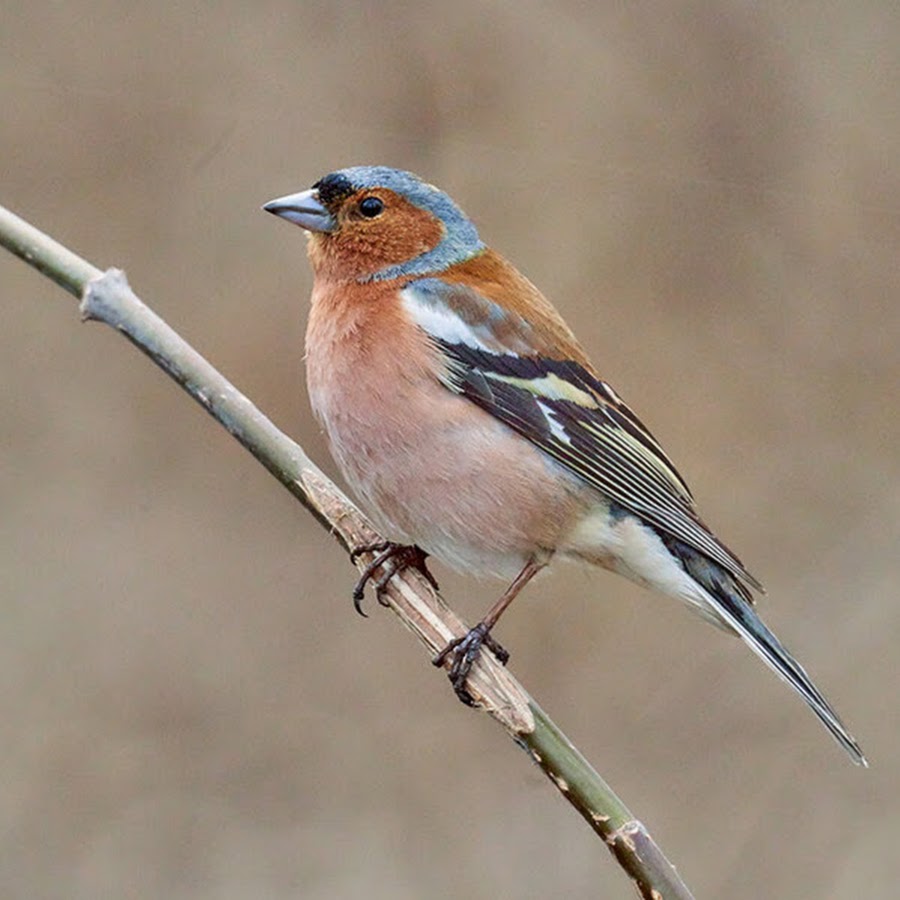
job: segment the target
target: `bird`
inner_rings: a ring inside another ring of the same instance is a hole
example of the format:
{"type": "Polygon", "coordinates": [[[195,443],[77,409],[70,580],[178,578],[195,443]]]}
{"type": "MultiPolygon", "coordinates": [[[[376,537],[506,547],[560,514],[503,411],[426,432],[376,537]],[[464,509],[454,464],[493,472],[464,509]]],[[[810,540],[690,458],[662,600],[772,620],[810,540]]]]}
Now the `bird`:
{"type": "Polygon", "coordinates": [[[414,565],[427,573],[427,555],[470,575],[503,578],[509,585],[479,623],[435,656],[435,665],[449,664],[450,679],[461,700],[472,704],[465,680],[485,645],[505,663],[509,655],[491,636],[497,620],[524,586],[554,559],[571,559],[604,568],[680,601],[721,630],[737,635],[762,661],[799,694],[857,765],[868,765],[862,749],[797,660],[762,621],[753,604],[762,585],[702,520],[690,489],[656,438],[601,376],[558,311],[518,269],[483,242],[474,223],[446,193],[412,173],[385,166],[360,165],[331,171],[307,189],[265,202],[263,209],[304,229],[314,278],[305,344],[308,394],[339,471],[387,541],[356,549],[379,551],[354,593],[358,611],[365,580],[380,566],[386,566],[375,587],[381,589],[397,568],[414,565]]]}

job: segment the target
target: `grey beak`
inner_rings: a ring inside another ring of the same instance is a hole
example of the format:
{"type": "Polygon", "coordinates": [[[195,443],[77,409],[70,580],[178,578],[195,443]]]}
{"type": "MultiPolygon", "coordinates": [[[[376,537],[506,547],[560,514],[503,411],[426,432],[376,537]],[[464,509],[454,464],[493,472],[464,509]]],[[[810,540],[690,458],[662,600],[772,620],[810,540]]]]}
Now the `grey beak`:
{"type": "Polygon", "coordinates": [[[335,220],[324,206],[318,201],[316,189],[310,189],[305,191],[271,200],[261,207],[266,211],[279,216],[310,232],[329,232],[334,230],[336,226],[335,220]]]}

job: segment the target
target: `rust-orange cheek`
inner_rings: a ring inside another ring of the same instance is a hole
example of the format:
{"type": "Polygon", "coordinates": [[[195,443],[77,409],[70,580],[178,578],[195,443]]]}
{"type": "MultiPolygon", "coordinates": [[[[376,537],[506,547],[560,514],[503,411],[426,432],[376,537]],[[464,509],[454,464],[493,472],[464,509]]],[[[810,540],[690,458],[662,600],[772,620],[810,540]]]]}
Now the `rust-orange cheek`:
{"type": "Polygon", "coordinates": [[[330,234],[316,234],[312,236],[309,249],[311,261],[318,276],[345,279],[356,279],[378,273],[382,269],[412,260],[437,246],[444,236],[444,227],[436,217],[393,194],[384,214],[376,219],[368,220],[352,215],[342,216],[339,230],[330,234]]]}

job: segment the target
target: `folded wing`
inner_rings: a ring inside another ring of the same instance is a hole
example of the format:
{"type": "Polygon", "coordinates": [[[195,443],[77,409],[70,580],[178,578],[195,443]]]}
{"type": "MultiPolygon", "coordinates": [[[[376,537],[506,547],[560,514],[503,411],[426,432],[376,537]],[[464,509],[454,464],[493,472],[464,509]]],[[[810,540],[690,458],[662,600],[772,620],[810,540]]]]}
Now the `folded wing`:
{"type": "Polygon", "coordinates": [[[722,567],[745,585],[761,591],[761,585],[699,518],[690,490],[653,436],[615,392],[583,364],[564,357],[564,350],[548,344],[547,335],[534,334],[535,326],[467,286],[429,277],[408,283],[401,293],[406,310],[440,350],[445,364],[441,381],[450,390],[460,394],[506,424],[587,483],[664,534],[679,539],[722,567]],[[530,349],[536,346],[543,348],[539,354],[530,349]]]}

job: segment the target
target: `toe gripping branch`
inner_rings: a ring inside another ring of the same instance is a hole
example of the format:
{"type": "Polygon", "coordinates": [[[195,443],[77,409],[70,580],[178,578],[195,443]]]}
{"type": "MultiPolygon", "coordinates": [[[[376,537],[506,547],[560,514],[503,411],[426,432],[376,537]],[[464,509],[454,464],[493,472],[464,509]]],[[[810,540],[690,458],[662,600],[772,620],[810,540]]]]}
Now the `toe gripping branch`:
{"type": "Polygon", "coordinates": [[[506,665],[511,654],[491,636],[488,624],[482,621],[471,629],[463,636],[453,640],[433,658],[432,663],[437,667],[442,667],[450,658],[451,662],[448,677],[458,698],[467,706],[475,706],[475,701],[466,688],[467,678],[474,664],[480,655],[482,647],[486,646],[497,658],[502,665],[506,665]]]}
{"type": "Polygon", "coordinates": [[[356,547],[350,554],[351,561],[355,563],[360,556],[366,553],[376,553],[374,559],[367,564],[355,586],[352,595],[355,609],[363,618],[367,616],[362,607],[366,585],[371,581],[376,593],[376,598],[381,605],[388,605],[384,597],[384,592],[387,584],[394,575],[408,568],[416,568],[435,590],[439,590],[438,583],[426,566],[427,553],[417,546],[405,545],[385,540],[356,547]]]}

